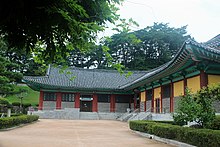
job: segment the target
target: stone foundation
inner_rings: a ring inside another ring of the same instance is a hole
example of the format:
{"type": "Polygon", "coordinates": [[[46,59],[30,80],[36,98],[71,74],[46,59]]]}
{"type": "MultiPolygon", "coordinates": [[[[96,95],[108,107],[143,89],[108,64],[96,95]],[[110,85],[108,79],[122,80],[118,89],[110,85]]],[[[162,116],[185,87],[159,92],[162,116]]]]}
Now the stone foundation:
{"type": "Polygon", "coordinates": [[[162,101],[162,107],[163,111],[162,109],[163,113],[169,113],[170,111],[170,98],[163,98],[162,101]]]}
{"type": "Polygon", "coordinates": [[[110,103],[103,103],[99,102],[98,105],[98,112],[110,112],[110,103]]]}
{"type": "Polygon", "coordinates": [[[127,108],[129,108],[129,103],[115,103],[115,112],[127,112],[127,108]]]}
{"type": "Polygon", "coordinates": [[[62,101],[61,106],[62,109],[67,108],[74,108],[75,102],[63,102],[62,101]]]}
{"type": "Polygon", "coordinates": [[[52,110],[56,109],[56,101],[43,101],[43,110],[52,110]]]}

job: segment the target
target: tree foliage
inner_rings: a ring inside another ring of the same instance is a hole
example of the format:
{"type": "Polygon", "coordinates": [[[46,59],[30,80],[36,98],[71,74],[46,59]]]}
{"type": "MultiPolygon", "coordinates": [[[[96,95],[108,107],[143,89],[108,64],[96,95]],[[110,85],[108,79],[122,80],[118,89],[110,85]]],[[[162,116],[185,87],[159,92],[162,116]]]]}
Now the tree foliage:
{"type": "Polygon", "coordinates": [[[3,95],[7,94],[11,92],[13,92],[14,88],[14,84],[12,84],[12,83],[20,81],[22,77],[22,74],[18,72],[17,71],[18,65],[14,63],[11,62],[5,58],[1,56],[0,57],[0,68],[1,66],[0,71],[0,95],[3,95]]]}
{"type": "Polygon", "coordinates": [[[110,49],[110,53],[114,59],[123,65],[128,69],[135,69],[142,70],[151,69],[159,66],[171,60],[186,39],[191,37],[187,35],[186,26],[179,28],[173,28],[168,26],[168,24],[156,23],[152,26],[150,26],[140,30],[132,32],[124,32],[116,34],[111,37],[111,42],[106,42],[106,44],[110,49]]]}
{"type": "Polygon", "coordinates": [[[66,57],[69,49],[65,46],[68,41],[75,48],[82,49],[88,48],[90,43],[94,42],[97,32],[103,30],[104,25],[107,21],[113,23],[119,17],[116,13],[117,9],[115,5],[120,3],[120,0],[56,0],[50,1],[22,0],[18,0],[14,1],[2,0],[0,7],[0,33],[9,44],[9,48],[14,47],[21,49],[25,47],[27,52],[35,52],[38,54],[40,51],[44,60],[51,62],[57,58],[66,57]],[[39,44],[44,48],[36,48],[35,45],[39,44]]]}
{"type": "Polygon", "coordinates": [[[218,98],[217,97],[219,98],[220,86],[207,86],[209,87],[204,87],[195,94],[191,94],[189,90],[187,88],[186,93],[186,95],[182,97],[180,101],[178,102],[178,106],[175,114],[174,115],[174,119],[177,123],[181,124],[185,124],[188,122],[197,122],[200,126],[208,128],[211,124],[212,122],[215,118],[215,111],[212,105],[213,101],[214,101],[218,98]]]}

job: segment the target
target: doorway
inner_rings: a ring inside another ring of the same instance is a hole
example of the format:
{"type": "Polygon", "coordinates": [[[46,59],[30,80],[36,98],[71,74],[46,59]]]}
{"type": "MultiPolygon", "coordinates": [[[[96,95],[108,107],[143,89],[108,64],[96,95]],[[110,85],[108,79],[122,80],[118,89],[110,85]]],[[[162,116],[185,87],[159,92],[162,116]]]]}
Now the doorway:
{"type": "Polygon", "coordinates": [[[80,111],[83,112],[92,112],[92,101],[80,101],[80,111]]]}

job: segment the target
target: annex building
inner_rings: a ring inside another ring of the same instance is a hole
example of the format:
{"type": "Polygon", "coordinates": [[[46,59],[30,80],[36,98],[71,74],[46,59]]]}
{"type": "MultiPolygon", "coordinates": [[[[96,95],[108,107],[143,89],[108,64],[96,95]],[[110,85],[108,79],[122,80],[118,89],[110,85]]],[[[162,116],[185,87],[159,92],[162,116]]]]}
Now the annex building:
{"type": "MultiPolygon", "coordinates": [[[[60,72],[60,67],[49,66],[46,76],[37,77],[29,76],[24,77],[24,81],[33,89],[40,92],[39,101],[39,110],[49,110],[69,108],[73,108],[78,109],[83,112],[127,112],[127,107],[132,110],[139,109],[140,111],[144,111],[158,113],[169,113],[175,111],[176,103],[180,96],[185,94],[185,88],[187,87],[194,93],[203,87],[211,84],[220,82],[220,34],[212,39],[204,43],[198,43],[190,39],[185,42],[175,56],[171,61],[157,68],[147,71],[133,71],[133,74],[127,78],[116,71],[99,69],[83,69],[72,67],[65,69],[63,73],[60,72]]],[[[220,108],[216,101],[214,104],[217,112],[220,112],[220,108]]]]}

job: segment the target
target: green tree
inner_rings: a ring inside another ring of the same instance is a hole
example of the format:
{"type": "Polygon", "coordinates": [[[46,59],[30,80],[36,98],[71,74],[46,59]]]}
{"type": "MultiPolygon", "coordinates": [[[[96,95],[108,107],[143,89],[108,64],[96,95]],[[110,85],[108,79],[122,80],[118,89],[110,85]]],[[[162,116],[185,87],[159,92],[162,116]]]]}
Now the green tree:
{"type": "Polygon", "coordinates": [[[35,52],[37,56],[40,51],[42,54],[41,59],[50,62],[62,57],[66,57],[69,50],[66,46],[67,42],[70,42],[72,44],[73,48],[84,49],[88,48],[90,43],[94,43],[95,38],[98,32],[103,30],[106,22],[113,22],[118,19],[116,4],[119,4],[121,0],[56,0],[50,1],[22,0],[18,0],[14,1],[2,0],[0,7],[0,33],[9,44],[9,48],[14,47],[21,49],[25,47],[27,52],[35,52]],[[43,50],[38,50],[40,49],[35,47],[36,43],[41,45],[43,50]]]}
{"type": "Polygon", "coordinates": [[[178,124],[185,124],[188,122],[197,122],[200,126],[204,128],[208,128],[212,121],[214,120],[215,116],[215,111],[212,105],[214,99],[212,98],[214,97],[210,97],[209,92],[210,92],[209,87],[205,87],[199,91],[195,94],[191,94],[191,93],[187,88],[186,91],[186,95],[184,96],[179,100],[176,112],[174,114],[174,121],[178,124]]]}
{"type": "Polygon", "coordinates": [[[13,83],[20,81],[22,77],[22,74],[18,72],[17,71],[18,65],[14,63],[11,62],[5,58],[1,56],[0,57],[0,68],[1,66],[0,71],[0,96],[3,96],[7,94],[13,93],[13,92],[15,85],[13,83]]]}
{"type": "MultiPolygon", "coordinates": [[[[104,44],[110,48],[109,52],[112,56],[114,60],[119,62],[123,65],[128,69],[146,70],[154,68],[159,66],[171,60],[182,45],[185,40],[191,36],[187,35],[186,26],[180,27],[182,28],[177,28],[169,27],[168,24],[159,23],[155,23],[153,26],[149,26],[143,29],[134,32],[128,31],[123,31],[111,36],[111,41],[104,44]]],[[[126,26],[124,28],[123,30],[126,30],[126,26]]]]}
{"type": "Polygon", "coordinates": [[[9,61],[18,65],[16,69],[16,71],[18,71],[24,75],[45,75],[46,66],[43,66],[43,64],[37,63],[35,62],[33,58],[33,54],[29,53],[28,53],[23,49],[13,48],[9,48],[7,41],[5,41],[1,36],[0,41],[0,56],[4,57],[9,60],[9,61]]]}

